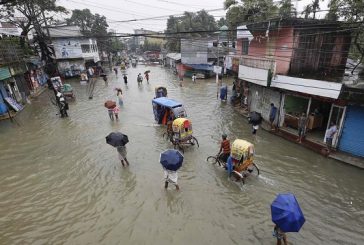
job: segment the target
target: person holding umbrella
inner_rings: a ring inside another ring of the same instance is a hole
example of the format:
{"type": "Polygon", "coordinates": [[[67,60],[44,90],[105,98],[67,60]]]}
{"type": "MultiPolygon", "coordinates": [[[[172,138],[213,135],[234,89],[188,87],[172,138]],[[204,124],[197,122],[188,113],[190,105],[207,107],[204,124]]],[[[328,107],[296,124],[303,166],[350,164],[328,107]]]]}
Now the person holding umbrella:
{"type": "Polygon", "coordinates": [[[163,152],[160,156],[160,162],[162,165],[164,173],[164,177],[165,185],[164,184],[165,189],[167,189],[169,184],[170,183],[174,184],[176,188],[177,192],[180,189],[178,183],[178,176],[177,171],[182,165],[184,157],[183,156],[179,151],[170,149],[163,152]]]}
{"type": "Polygon", "coordinates": [[[278,194],[274,201],[272,202],[271,207],[271,212],[272,220],[275,225],[273,233],[273,236],[277,238],[277,245],[281,245],[283,239],[283,244],[285,245],[289,244],[287,242],[286,232],[298,232],[304,224],[305,220],[304,216],[295,196],[291,193],[286,193],[284,194],[278,194]]]}
{"type": "Polygon", "coordinates": [[[111,100],[109,100],[105,102],[104,105],[108,110],[108,114],[110,119],[113,121],[114,119],[114,109],[116,106],[116,102],[111,100]]]}
{"type": "Polygon", "coordinates": [[[148,70],[144,72],[145,76],[146,79],[148,84],[149,84],[149,76],[150,70],[148,70]]]}
{"type": "Polygon", "coordinates": [[[128,136],[119,132],[113,132],[106,136],[106,143],[116,148],[118,153],[119,160],[121,161],[123,167],[125,167],[125,165],[129,166],[129,163],[126,157],[127,155],[126,147],[125,145],[129,142],[128,137],[128,136]]]}

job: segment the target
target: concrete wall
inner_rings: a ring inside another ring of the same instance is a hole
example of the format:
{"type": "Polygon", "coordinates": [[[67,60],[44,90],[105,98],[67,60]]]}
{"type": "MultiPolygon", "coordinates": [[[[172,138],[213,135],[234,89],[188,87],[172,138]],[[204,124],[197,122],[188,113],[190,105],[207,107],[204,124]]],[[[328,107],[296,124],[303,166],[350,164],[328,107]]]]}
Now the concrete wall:
{"type": "Polygon", "coordinates": [[[248,100],[250,111],[256,111],[262,114],[263,119],[269,122],[270,104],[273,103],[278,108],[279,114],[277,114],[275,121],[276,125],[279,122],[280,127],[282,124],[283,126],[284,116],[282,118],[283,112],[283,108],[281,108],[280,103],[281,96],[280,92],[274,90],[250,83],[248,84],[249,88],[249,98],[248,100]]]}
{"type": "Polygon", "coordinates": [[[278,31],[269,31],[269,38],[265,37],[265,33],[259,32],[254,32],[254,38],[251,42],[249,48],[248,55],[254,57],[260,57],[265,58],[270,57],[275,59],[276,63],[276,73],[284,75],[288,74],[290,66],[290,62],[292,57],[294,40],[293,35],[293,28],[282,28],[278,31]]]}

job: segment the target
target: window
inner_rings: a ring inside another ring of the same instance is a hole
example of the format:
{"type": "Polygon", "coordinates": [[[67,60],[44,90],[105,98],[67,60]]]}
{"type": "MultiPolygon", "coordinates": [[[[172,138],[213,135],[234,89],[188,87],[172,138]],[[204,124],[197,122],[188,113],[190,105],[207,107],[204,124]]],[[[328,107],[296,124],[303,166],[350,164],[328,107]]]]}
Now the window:
{"type": "Polygon", "coordinates": [[[91,49],[90,45],[86,44],[83,44],[81,45],[82,53],[88,53],[92,52],[91,49]]]}
{"type": "Polygon", "coordinates": [[[242,53],[243,55],[247,55],[248,54],[249,44],[249,40],[247,39],[243,39],[242,42],[242,53]]]}

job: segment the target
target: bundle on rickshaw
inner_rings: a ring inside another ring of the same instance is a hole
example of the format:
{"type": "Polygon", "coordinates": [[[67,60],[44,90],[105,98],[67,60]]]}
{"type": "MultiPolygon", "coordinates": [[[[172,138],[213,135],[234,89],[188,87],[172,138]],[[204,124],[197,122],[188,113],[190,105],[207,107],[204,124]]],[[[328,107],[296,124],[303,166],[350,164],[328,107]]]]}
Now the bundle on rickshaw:
{"type": "MultiPolygon", "coordinates": [[[[259,175],[259,170],[258,168],[254,162],[254,152],[255,154],[254,146],[253,144],[245,140],[240,139],[236,139],[233,143],[231,149],[231,154],[232,166],[230,166],[230,170],[237,180],[241,180],[243,181],[247,174],[253,173],[254,171],[254,174],[259,175]]],[[[228,168],[229,170],[229,165],[228,168]]]]}
{"type": "Polygon", "coordinates": [[[172,134],[170,138],[171,141],[175,147],[176,148],[180,148],[183,152],[183,145],[195,145],[195,144],[199,147],[198,141],[193,135],[192,127],[192,123],[189,119],[185,118],[178,118],[173,121],[172,126],[172,134]]]}

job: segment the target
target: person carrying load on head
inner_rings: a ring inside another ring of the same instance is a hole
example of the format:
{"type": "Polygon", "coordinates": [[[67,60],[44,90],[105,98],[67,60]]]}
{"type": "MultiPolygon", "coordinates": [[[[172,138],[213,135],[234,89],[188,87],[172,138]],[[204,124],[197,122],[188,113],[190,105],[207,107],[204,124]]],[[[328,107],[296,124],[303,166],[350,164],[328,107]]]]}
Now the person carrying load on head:
{"type": "Polygon", "coordinates": [[[220,145],[220,149],[218,153],[219,158],[222,162],[226,163],[231,151],[230,146],[230,142],[227,138],[227,136],[226,134],[222,134],[222,140],[220,145]]]}

